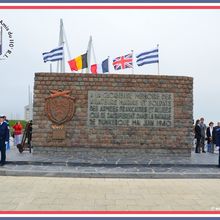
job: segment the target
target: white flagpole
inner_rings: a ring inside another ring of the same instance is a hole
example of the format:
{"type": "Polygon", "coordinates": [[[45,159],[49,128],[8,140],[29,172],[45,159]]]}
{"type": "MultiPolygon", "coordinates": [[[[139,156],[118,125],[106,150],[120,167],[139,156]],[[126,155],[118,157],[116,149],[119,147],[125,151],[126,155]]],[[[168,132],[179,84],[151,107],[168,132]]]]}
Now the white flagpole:
{"type": "Polygon", "coordinates": [[[72,58],[70,51],[67,39],[66,34],[64,27],[64,24],[63,26],[63,34],[64,38],[67,51],[68,55],[68,59],[71,60],[71,56],[72,58]]]}
{"type": "Polygon", "coordinates": [[[158,54],[158,75],[160,75],[160,72],[159,69],[160,71],[159,66],[159,44],[157,44],[158,54]]]}
{"type": "Polygon", "coordinates": [[[132,74],[134,74],[134,66],[133,63],[134,65],[133,58],[133,52],[135,51],[131,50],[132,56],[132,74]]]}
{"type": "Polygon", "coordinates": [[[90,37],[87,50],[87,61],[88,67],[86,69],[86,73],[87,73],[91,72],[89,71],[91,64],[91,50],[92,40],[92,36],[90,36],[90,37]]]}
{"type": "Polygon", "coordinates": [[[50,62],[50,73],[52,73],[52,64],[50,62]]]}
{"type": "Polygon", "coordinates": [[[95,53],[94,46],[93,47],[93,43],[92,41],[91,46],[93,54],[94,63],[97,64],[95,53]]]}
{"type": "MultiPolygon", "coordinates": [[[[62,46],[64,45],[63,28],[63,21],[64,20],[60,19],[60,28],[59,41],[58,46],[62,46]]],[[[65,73],[65,57],[63,52],[63,59],[59,61],[58,62],[57,68],[58,72],[57,70],[58,73],[60,68],[60,72],[65,73]]]]}

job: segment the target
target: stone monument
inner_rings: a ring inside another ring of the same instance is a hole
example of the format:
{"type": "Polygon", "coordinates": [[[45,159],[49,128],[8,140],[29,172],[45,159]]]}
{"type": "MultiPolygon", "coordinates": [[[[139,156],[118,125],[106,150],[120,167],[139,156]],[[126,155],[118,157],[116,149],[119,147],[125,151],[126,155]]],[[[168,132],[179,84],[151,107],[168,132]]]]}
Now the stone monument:
{"type": "Polygon", "coordinates": [[[46,73],[35,73],[34,99],[33,120],[33,145],[35,154],[41,153],[50,156],[57,154],[65,154],[81,161],[95,161],[98,163],[127,163],[145,163],[149,158],[168,157],[190,157],[193,137],[192,135],[193,113],[193,80],[191,77],[155,75],[144,75],[100,74],[96,75],[88,74],[46,73]]]}

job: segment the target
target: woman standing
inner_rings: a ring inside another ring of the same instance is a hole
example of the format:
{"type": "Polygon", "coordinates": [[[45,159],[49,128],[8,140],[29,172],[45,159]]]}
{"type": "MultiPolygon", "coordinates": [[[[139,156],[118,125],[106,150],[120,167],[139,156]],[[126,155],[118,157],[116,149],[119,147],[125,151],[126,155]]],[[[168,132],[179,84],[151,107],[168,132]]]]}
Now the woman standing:
{"type": "Polygon", "coordinates": [[[213,127],[214,123],[212,122],[210,122],[206,132],[207,138],[207,151],[210,153],[214,153],[214,149],[213,136],[213,132],[214,134],[213,129],[213,127]]]}
{"type": "Polygon", "coordinates": [[[14,131],[14,145],[16,146],[21,143],[22,131],[22,126],[19,120],[13,127],[14,131]]]}

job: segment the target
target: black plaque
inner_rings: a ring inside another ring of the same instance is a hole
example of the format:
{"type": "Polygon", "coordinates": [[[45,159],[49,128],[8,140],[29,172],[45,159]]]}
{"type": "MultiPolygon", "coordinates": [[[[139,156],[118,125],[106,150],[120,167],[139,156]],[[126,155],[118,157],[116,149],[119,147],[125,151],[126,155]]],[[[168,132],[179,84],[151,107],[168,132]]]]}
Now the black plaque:
{"type": "Polygon", "coordinates": [[[138,127],[173,127],[174,108],[173,99],[173,93],[149,92],[127,92],[96,91],[88,91],[88,126],[115,126],[138,127]]]}

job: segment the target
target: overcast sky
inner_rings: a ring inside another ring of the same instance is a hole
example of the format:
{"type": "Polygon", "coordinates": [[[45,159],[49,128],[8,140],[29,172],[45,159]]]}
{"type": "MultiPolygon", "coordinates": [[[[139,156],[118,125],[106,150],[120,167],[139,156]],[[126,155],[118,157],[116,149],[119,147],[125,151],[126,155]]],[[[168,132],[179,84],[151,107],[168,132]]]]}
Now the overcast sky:
{"type": "MultiPolygon", "coordinates": [[[[8,119],[16,117],[24,118],[24,106],[28,104],[28,84],[33,88],[35,72],[45,72],[49,71],[49,63],[44,63],[42,57],[42,52],[50,51],[58,45],[59,29],[59,19],[63,18],[64,26],[72,58],[73,58],[85,52],[88,44],[89,36],[92,35],[96,58],[98,63],[110,56],[110,63],[115,57],[127,54],[134,49],[134,54],[154,48],[159,43],[160,71],[161,75],[165,75],[190,76],[194,78],[194,119],[204,116],[207,124],[211,120],[215,122],[220,121],[220,105],[218,102],[220,75],[220,10],[0,10],[0,17],[9,27],[13,34],[15,41],[15,45],[13,53],[5,60],[0,60],[0,73],[1,77],[0,96],[1,100],[0,113],[8,115],[8,119]]],[[[137,67],[135,63],[135,74],[157,74],[157,64],[146,65],[142,67],[137,67]]],[[[115,73],[121,73],[121,71],[115,71],[111,65],[110,72],[115,73]]],[[[66,65],[66,71],[70,72],[68,65],[66,65]]],[[[57,66],[53,63],[53,71],[57,66]]],[[[129,69],[125,73],[132,73],[129,69]]]]}

